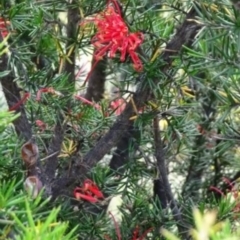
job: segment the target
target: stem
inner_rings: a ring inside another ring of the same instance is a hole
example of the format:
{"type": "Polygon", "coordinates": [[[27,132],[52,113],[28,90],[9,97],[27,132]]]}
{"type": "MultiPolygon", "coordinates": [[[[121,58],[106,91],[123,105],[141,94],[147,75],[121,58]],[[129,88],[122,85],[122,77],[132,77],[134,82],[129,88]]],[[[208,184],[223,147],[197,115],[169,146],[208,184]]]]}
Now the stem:
{"type": "MultiPolygon", "coordinates": [[[[159,127],[159,118],[155,117],[153,121],[154,138],[155,146],[155,155],[157,162],[157,168],[159,172],[159,177],[161,180],[162,186],[166,197],[172,211],[173,217],[177,223],[178,230],[180,234],[181,234],[183,239],[188,239],[188,235],[186,234],[188,230],[187,226],[183,226],[183,220],[182,215],[173,196],[168,177],[165,160],[165,156],[163,148],[163,146],[161,138],[161,133],[159,127]]],[[[161,202],[161,200],[162,196],[158,196],[161,202]]]]}

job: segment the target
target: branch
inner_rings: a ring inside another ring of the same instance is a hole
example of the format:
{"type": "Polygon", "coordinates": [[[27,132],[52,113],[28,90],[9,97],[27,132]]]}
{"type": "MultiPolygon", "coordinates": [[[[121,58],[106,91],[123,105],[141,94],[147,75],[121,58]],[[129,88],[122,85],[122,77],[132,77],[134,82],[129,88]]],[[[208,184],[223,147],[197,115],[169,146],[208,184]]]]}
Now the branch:
{"type": "Polygon", "coordinates": [[[48,178],[48,181],[46,182],[50,183],[55,176],[55,174],[58,164],[58,156],[61,150],[62,143],[64,139],[65,125],[62,124],[63,120],[63,117],[60,118],[62,119],[58,119],[57,122],[57,123],[54,129],[54,133],[51,141],[48,148],[48,155],[47,159],[45,163],[45,172],[48,178]]]}
{"type": "MultiPolygon", "coordinates": [[[[75,81],[75,73],[76,43],[78,26],[79,18],[80,18],[79,13],[79,9],[77,3],[77,1],[73,1],[73,4],[69,5],[68,10],[67,37],[68,41],[66,45],[66,49],[68,57],[65,61],[63,72],[64,73],[68,74],[68,82],[71,86],[75,81]]],[[[48,184],[52,185],[52,181],[55,177],[56,170],[58,165],[58,156],[61,150],[62,143],[64,139],[65,128],[64,119],[60,109],[57,116],[57,123],[55,127],[53,136],[50,144],[48,150],[48,157],[45,164],[45,172],[47,176],[47,180],[48,184]]]]}
{"type": "Polygon", "coordinates": [[[78,7],[77,2],[79,1],[73,0],[71,5],[70,3],[70,6],[69,4],[67,18],[68,16],[67,31],[67,37],[68,41],[66,45],[66,50],[70,52],[70,54],[67,53],[68,57],[68,58],[65,62],[65,64],[63,72],[65,72],[69,74],[69,78],[68,78],[70,83],[74,83],[75,81],[75,63],[76,55],[75,53],[77,49],[77,43],[76,45],[78,33],[78,24],[80,20],[79,9],[79,5],[78,7]]]}
{"type": "Polygon", "coordinates": [[[136,140],[137,136],[135,136],[139,134],[139,129],[135,127],[132,125],[130,125],[128,131],[128,133],[124,136],[122,138],[118,143],[117,145],[117,149],[114,152],[109,165],[111,170],[112,170],[116,171],[129,161],[129,147],[132,143],[134,147],[134,150],[137,150],[137,145],[134,141],[136,140]]]}
{"type": "Polygon", "coordinates": [[[162,143],[160,130],[159,127],[159,118],[155,117],[153,121],[154,138],[155,146],[155,155],[157,162],[157,167],[159,174],[159,180],[154,182],[154,190],[158,190],[157,191],[156,193],[161,203],[163,208],[165,209],[167,201],[170,205],[170,207],[172,211],[173,217],[176,221],[179,232],[182,236],[183,239],[187,239],[189,235],[186,235],[187,230],[188,230],[186,226],[183,226],[183,220],[182,215],[173,196],[168,177],[165,160],[165,156],[162,143]],[[156,188],[159,187],[159,189],[156,188]]]}
{"type": "MultiPolygon", "coordinates": [[[[106,72],[107,60],[105,56],[101,61],[96,61],[93,56],[92,64],[92,68],[88,76],[89,76],[87,90],[85,96],[86,99],[90,101],[92,101],[92,100],[96,102],[100,101],[103,97],[104,91],[104,87],[106,79],[106,72]]],[[[94,52],[93,55],[94,57],[94,52]]]]}

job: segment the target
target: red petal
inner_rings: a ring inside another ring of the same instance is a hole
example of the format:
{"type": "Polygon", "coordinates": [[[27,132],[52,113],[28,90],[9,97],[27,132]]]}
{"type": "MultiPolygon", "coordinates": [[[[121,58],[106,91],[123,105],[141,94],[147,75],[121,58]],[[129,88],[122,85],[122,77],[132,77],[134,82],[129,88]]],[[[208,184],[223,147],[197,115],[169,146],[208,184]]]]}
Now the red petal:
{"type": "Polygon", "coordinates": [[[110,49],[112,44],[111,42],[107,45],[99,48],[98,51],[95,52],[94,57],[97,61],[101,60],[105,55],[109,49],[109,47],[110,49]]]}
{"type": "Polygon", "coordinates": [[[88,179],[86,179],[83,184],[83,191],[87,191],[91,185],[92,186],[94,184],[92,180],[88,179]]]}
{"type": "Polygon", "coordinates": [[[83,189],[78,187],[74,189],[74,197],[78,200],[83,199],[90,202],[94,203],[98,201],[98,199],[92,196],[81,193],[83,190],[83,189]]]}
{"type": "Polygon", "coordinates": [[[78,187],[77,186],[74,190],[74,196],[76,192],[77,194],[78,191],[82,191],[82,188],[78,187]]]}
{"type": "Polygon", "coordinates": [[[89,179],[86,179],[84,182],[83,186],[83,190],[85,191],[89,191],[98,198],[104,198],[103,194],[95,183],[89,179]]]}
{"type": "Polygon", "coordinates": [[[128,45],[128,40],[126,39],[124,39],[122,45],[121,50],[121,54],[120,61],[124,62],[123,61],[125,60],[126,56],[127,49],[128,45]]]}
{"type": "Polygon", "coordinates": [[[8,35],[8,31],[7,26],[9,22],[10,21],[5,21],[4,18],[0,17],[0,32],[3,38],[4,38],[8,35]]]}
{"type": "Polygon", "coordinates": [[[99,105],[92,102],[88,100],[83,97],[77,95],[73,96],[75,97],[75,99],[79,100],[86,104],[94,107],[95,109],[100,110],[101,108],[99,105]]]}
{"type": "Polygon", "coordinates": [[[110,52],[110,56],[109,54],[110,58],[114,58],[117,51],[119,47],[117,47],[119,46],[115,44],[111,47],[110,52]]]}
{"type": "Polygon", "coordinates": [[[223,176],[223,180],[226,184],[230,185],[228,186],[231,187],[232,190],[234,187],[234,185],[228,178],[224,177],[223,176]]]}
{"type": "Polygon", "coordinates": [[[94,194],[97,198],[102,198],[103,199],[104,198],[103,194],[99,189],[97,186],[93,186],[89,188],[89,191],[94,194]]]}
{"type": "Polygon", "coordinates": [[[37,93],[36,97],[36,101],[40,101],[41,99],[41,94],[44,93],[50,93],[54,94],[55,92],[55,90],[51,87],[46,87],[48,88],[43,88],[38,90],[37,93]]]}
{"type": "Polygon", "coordinates": [[[76,199],[78,200],[82,199],[92,203],[96,203],[98,200],[94,197],[87,195],[79,193],[76,193],[75,196],[76,199]]]}
{"type": "Polygon", "coordinates": [[[129,47],[129,51],[133,51],[134,50],[142,43],[143,39],[143,34],[139,33],[131,33],[128,37],[129,47]]]}
{"type": "Polygon", "coordinates": [[[36,120],[35,122],[36,124],[42,132],[45,130],[47,125],[42,121],[40,120],[36,120]]]}
{"type": "Polygon", "coordinates": [[[137,54],[133,51],[129,51],[129,53],[133,62],[133,66],[135,70],[139,72],[142,71],[143,67],[142,63],[140,59],[137,54]]]}
{"type": "Polygon", "coordinates": [[[222,196],[224,196],[224,194],[219,188],[212,186],[211,185],[210,190],[214,191],[218,193],[222,196]]]}

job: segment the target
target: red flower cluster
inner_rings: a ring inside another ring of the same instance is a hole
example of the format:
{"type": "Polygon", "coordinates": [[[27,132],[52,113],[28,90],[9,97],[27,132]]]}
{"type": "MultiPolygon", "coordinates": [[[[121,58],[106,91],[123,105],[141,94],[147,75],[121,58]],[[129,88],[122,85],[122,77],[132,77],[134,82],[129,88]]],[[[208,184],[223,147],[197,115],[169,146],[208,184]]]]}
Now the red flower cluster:
{"type": "Polygon", "coordinates": [[[82,199],[88,201],[92,203],[96,203],[100,199],[104,199],[103,193],[99,190],[98,186],[92,181],[90,179],[86,179],[83,184],[83,187],[76,187],[74,190],[74,197],[78,200],[82,199]]]}
{"type": "Polygon", "coordinates": [[[133,62],[134,69],[137,71],[142,71],[143,67],[142,63],[136,51],[138,47],[143,41],[143,34],[139,32],[134,33],[130,33],[128,28],[126,24],[120,14],[120,10],[118,4],[115,0],[109,0],[105,11],[98,15],[94,18],[94,22],[97,27],[97,31],[96,35],[92,39],[92,44],[95,46],[96,50],[94,57],[97,61],[101,60],[105,54],[109,52],[109,57],[111,58],[115,57],[116,52],[119,51],[121,54],[120,61],[125,61],[127,53],[129,54],[133,62]]]}

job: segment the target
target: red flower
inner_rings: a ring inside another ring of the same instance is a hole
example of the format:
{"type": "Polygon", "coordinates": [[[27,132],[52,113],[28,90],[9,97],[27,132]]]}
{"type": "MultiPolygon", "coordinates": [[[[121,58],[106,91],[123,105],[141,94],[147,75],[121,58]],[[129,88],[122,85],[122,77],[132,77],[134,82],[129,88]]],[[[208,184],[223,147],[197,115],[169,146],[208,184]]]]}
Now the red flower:
{"type": "Polygon", "coordinates": [[[8,34],[9,33],[7,27],[7,23],[8,25],[9,21],[7,21],[2,17],[0,17],[0,33],[2,36],[2,38],[5,38],[8,34]]]}
{"type": "Polygon", "coordinates": [[[74,190],[74,197],[78,200],[82,199],[88,201],[92,203],[96,203],[100,199],[104,199],[103,193],[100,190],[96,184],[89,179],[86,179],[83,184],[83,187],[76,187],[74,190]]]}
{"type": "Polygon", "coordinates": [[[125,61],[126,55],[129,54],[133,62],[133,66],[136,71],[142,71],[143,67],[142,63],[136,51],[138,47],[143,41],[143,34],[139,32],[134,33],[130,33],[128,28],[121,15],[120,14],[120,10],[118,4],[115,0],[109,0],[105,11],[95,17],[94,22],[97,28],[97,33],[92,39],[92,43],[96,49],[94,57],[97,61],[101,60],[109,51],[109,57],[114,58],[117,51],[121,54],[120,61],[125,61]]]}

